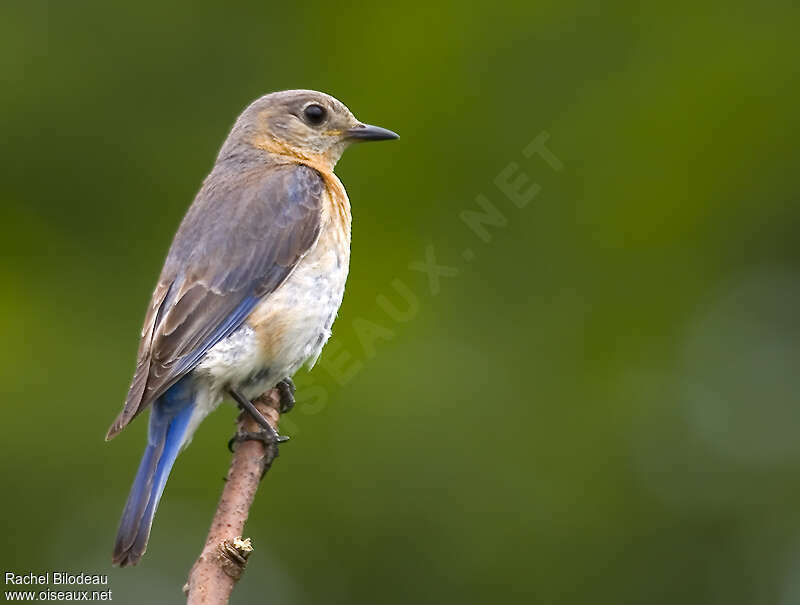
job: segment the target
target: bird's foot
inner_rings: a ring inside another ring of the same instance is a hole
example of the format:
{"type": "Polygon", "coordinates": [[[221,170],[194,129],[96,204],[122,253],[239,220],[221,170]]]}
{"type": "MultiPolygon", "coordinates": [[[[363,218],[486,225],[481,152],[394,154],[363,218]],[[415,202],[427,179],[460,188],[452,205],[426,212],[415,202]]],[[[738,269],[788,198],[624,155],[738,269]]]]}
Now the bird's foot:
{"type": "Polygon", "coordinates": [[[261,431],[254,433],[244,433],[249,434],[264,435],[263,439],[259,437],[258,440],[262,441],[268,446],[274,444],[278,444],[289,440],[289,436],[280,436],[277,432],[256,407],[243,395],[235,389],[228,389],[231,395],[242,410],[247,412],[255,421],[261,427],[261,431]]]}
{"type": "Polygon", "coordinates": [[[279,455],[279,451],[278,444],[289,439],[279,435],[273,430],[269,431],[262,429],[254,432],[238,430],[236,434],[228,441],[228,448],[233,454],[236,448],[233,444],[251,440],[259,441],[264,444],[264,455],[261,460],[261,480],[263,478],[271,466],[273,462],[279,455]]]}
{"type": "Polygon", "coordinates": [[[275,387],[278,391],[280,398],[279,402],[280,404],[279,410],[282,415],[292,410],[295,404],[295,400],[294,395],[297,390],[290,376],[279,381],[275,387]]]}
{"type": "MultiPolygon", "coordinates": [[[[235,450],[234,444],[249,441],[258,441],[264,444],[265,448],[268,449],[272,446],[289,440],[289,437],[278,435],[274,430],[270,431],[262,430],[252,432],[239,430],[227,443],[229,451],[233,453],[235,450]]],[[[277,457],[277,446],[274,453],[277,457]]]]}

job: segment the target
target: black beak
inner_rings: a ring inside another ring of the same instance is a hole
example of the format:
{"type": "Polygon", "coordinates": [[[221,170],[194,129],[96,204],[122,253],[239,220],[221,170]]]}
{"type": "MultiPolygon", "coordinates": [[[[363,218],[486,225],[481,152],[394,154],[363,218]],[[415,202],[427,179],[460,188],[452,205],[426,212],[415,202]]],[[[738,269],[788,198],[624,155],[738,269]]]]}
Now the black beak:
{"type": "Polygon", "coordinates": [[[373,141],[399,139],[399,135],[387,129],[381,127],[370,125],[361,124],[346,131],[348,139],[356,141],[373,141]]]}

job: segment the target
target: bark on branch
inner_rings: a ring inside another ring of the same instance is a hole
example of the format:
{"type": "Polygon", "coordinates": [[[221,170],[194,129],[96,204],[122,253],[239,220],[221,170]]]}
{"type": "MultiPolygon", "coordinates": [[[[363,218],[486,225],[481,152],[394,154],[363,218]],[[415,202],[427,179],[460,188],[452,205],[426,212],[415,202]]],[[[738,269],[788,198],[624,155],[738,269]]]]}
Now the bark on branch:
{"type": "MultiPolygon", "coordinates": [[[[278,452],[275,444],[266,447],[261,441],[247,440],[236,444],[226,482],[202,552],[190,571],[189,578],[183,590],[187,595],[187,605],[227,605],[235,584],[245,569],[247,558],[252,551],[250,540],[242,538],[245,523],[262,477],[269,469],[278,452]]],[[[279,416],[279,392],[273,389],[253,402],[256,407],[277,431],[279,416]]],[[[260,428],[249,414],[241,412],[238,419],[238,432],[257,432],[260,428]]]]}

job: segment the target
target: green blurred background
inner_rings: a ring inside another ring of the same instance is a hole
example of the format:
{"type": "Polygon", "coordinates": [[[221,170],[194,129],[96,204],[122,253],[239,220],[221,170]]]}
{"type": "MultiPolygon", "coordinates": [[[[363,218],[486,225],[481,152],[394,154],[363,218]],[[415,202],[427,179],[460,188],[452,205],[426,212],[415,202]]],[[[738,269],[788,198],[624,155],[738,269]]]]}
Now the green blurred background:
{"type": "Polygon", "coordinates": [[[207,420],[177,464],[156,518],[148,553],[136,569],[110,569],[112,538],[145,441],[145,418],[109,444],[102,439],[130,384],[142,316],[172,235],[237,114],[264,92],[303,86],[340,97],[361,119],[399,131],[401,141],[351,149],[336,168],[353,201],[354,233],[351,277],[333,337],[314,372],[297,374],[299,405],[282,425],[292,437],[259,492],[247,529],[257,548],[233,603],[800,604],[800,333],[800,271],[798,11],[791,3],[673,3],[659,7],[630,2],[436,2],[355,6],[307,0],[301,3],[4,2],[0,19],[3,145],[0,389],[1,569],[20,572],[64,570],[110,573],[115,603],[174,603],[203,542],[230,458],[224,445],[233,431],[234,409],[225,405],[207,420]],[[529,205],[518,209],[494,182],[511,163],[541,190],[529,205]],[[485,243],[461,218],[482,193],[498,211],[485,243]],[[413,268],[428,252],[449,269],[436,284],[413,268]],[[564,168],[522,150],[540,134],[564,168]]]}

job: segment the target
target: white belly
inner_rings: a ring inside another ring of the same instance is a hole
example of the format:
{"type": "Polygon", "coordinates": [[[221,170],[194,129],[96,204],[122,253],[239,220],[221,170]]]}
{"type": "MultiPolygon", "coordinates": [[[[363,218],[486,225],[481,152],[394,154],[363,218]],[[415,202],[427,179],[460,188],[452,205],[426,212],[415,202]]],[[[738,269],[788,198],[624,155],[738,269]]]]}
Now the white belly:
{"type": "Polygon", "coordinates": [[[308,362],[311,368],[331,334],[331,328],[342,301],[349,265],[349,249],[332,244],[330,237],[322,237],[317,244],[300,262],[286,282],[258,308],[251,315],[247,322],[254,328],[273,364],[280,367],[278,379],[291,375],[304,363],[308,362]]]}
{"type": "Polygon", "coordinates": [[[222,391],[229,386],[239,389],[249,398],[257,397],[274,386],[282,378],[293,375],[304,362],[313,365],[331,334],[331,328],[342,301],[349,263],[349,248],[335,244],[331,233],[322,236],[281,286],[254,309],[244,325],[230,336],[210,349],[195,369],[196,375],[207,379],[212,390],[222,391]]]}

